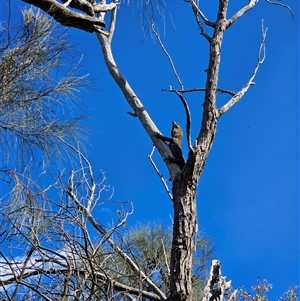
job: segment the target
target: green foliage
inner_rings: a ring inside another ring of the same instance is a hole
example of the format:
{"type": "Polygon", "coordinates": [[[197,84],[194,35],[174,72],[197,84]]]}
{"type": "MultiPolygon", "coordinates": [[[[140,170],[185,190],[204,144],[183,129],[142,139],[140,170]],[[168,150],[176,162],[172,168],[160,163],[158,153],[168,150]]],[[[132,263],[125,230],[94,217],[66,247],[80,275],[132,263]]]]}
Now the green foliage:
{"type": "MultiPolygon", "coordinates": [[[[172,244],[172,229],[164,227],[161,223],[150,223],[146,224],[139,224],[135,227],[129,230],[127,235],[122,237],[119,242],[120,247],[130,256],[139,267],[163,292],[167,294],[169,290],[169,268],[172,244]]],[[[206,283],[208,267],[211,263],[213,249],[209,238],[205,237],[198,237],[197,242],[197,247],[193,261],[193,275],[192,280],[194,291],[194,300],[200,300],[203,294],[203,290],[206,283]]],[[[105,266],[104,270],[109,273],[111,277],[123,283],[132,286],[136,286],[138,282],[142,288],[150,291],[150,288],[144,287],[145,282],[140,279],[140,275],[133,272],[129,264],[116,254],[111,254],[111,257],[105,261],[105,266]]],[[[101,250],[100,261],[107,257],[108,251],[101,250]]]]}
{"type": "Polygon", "coordinates": [[[4,30],[0,32],[0,39],[4,46],[0,51],[0,149],[2,157],[6,157],[6,162],[12,161],[20,163],[25,161],[33,156],[36,151],[41,151],[41,157],[50,156],[53,152],[60,153],[61,138],[78,142],[80,136],[78,122],[81,118],[72,115],[76,98],[74,92],[87,83],[84,76],[74,76],[79,66],[66,60],[71,53],[65,32],[56,30],[55,22],[38,10],[29,9],[22,11],[22,23],[13,29],[4,30]],[[67,62],[73,67],[65,67],[67,62]],[[17,154],[13,159],[12,154],[17,154]]]}
{"type": "Polygon", "coordinates": [[[134,259],[144,272],[151,277],[153,281],[155,281],[158,286],[166,292],[168,289],[169,269],[169,265],[171,253],[172,233],[171,229],[165,228],[160,224],[153,223],[144,225],[140,224],[130,231],[127,244],[128,246],[128,251],[133,255],[134,259]]]}

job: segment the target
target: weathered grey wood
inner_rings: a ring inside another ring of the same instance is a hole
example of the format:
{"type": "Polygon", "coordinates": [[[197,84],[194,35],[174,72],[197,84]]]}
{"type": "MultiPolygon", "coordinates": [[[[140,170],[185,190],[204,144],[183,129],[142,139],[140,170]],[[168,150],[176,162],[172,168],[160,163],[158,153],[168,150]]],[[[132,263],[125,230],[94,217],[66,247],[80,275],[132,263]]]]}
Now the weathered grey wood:
{"type": "Polygon", "coordinates": [[[95,32],[95,24],[102,27],[106,27],[104,21],[92,16],[85,15],[71,10],[54,0],[22,0],[37,7],[38,7],[49,14],[51,16],[58,22],[63,25],[80,29],[89,32],[95,32]]]}

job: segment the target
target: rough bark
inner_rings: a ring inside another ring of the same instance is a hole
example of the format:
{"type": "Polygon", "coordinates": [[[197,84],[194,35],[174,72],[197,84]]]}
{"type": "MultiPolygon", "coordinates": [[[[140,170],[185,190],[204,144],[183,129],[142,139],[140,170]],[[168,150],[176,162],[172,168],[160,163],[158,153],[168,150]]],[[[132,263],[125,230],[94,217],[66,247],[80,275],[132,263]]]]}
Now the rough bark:
{"type": "MultiPolygon", "coordinates": [[[[77,28],[91,33],[95,31],[95,25],[105,27],[104,21],[90,15],[85,15],[71,10],[67,8],[63,5],[54,0],[23,0],[23,1],[33,5],[41,9],[46,12],[62,25],[65,26],[77,28]]],[[[87,10],[88,6],[85,6],[83,11],[87,10]]]]}
{"type": "Polygon", "coordinates": [[[192,254],[194,250],[194,236],[197,225],[196,216],[196,189],[199,177],[204,168],[205,162],[213,143],[216,133],[217,120],[218,116],[216,106],[216,97],[222,39],[225,28],[225,21],[228,1],[220,1],[218,17],[210,46],[210,55],[209,66],[207,72],[207,80],[201,129],[194,148],[194,151],[190,151],[186,165],[183,171],[175,180],[173,184],[174,214],[173,237],[171,262],[170,285],[170,295],[169,300],[187,300],[192,300],[191,271],[191,266],[192,254]]]}

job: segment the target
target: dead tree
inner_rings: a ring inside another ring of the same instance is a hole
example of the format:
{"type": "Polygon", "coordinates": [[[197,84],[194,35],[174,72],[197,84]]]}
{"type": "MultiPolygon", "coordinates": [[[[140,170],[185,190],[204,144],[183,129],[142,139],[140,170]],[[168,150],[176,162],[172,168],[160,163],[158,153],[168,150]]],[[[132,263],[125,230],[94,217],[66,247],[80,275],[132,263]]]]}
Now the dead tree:
{"type": "MultiPolygon", "coordinates": [[[[189,0],[190,5],[200,32],[209,45],[208,66],[206,73],[206,84],[202,89],[204,93],[202,122],[193,146],[191,142],[188,124],[190,123],[187,102],[184,97],[183,84],[180,90],[174,90],[170,87],[170,92],[175,92],[184,105],[187,113],[187,131],[189,154],[182,171],[174,160],[169,160],[172,156],[172,152],[167,144],[159,138],[159,130],[145,108],[142,102],[131,87],[128,81],[122,74],[114,58],[111,46],[116,25],[117,5],[115,1],[109,4],[104,1],[98,2],[81,0],[63,1],[64,5],[57,0],[22,0],[41,8],[63,25],[71,26],[90,32],[95,32],[101,45],[104,59],[109,72],[121,90],[125,98],[133,111],[132,115],[138,118],[141,124],[166,163],[172,183],[172,195],[174,211],[173,237],[170,268],[170,290],[167,296],[160,294],[154,284],[150,285],[154,290],[161,300],[178,301],[192,301],[192,254],[194,250],[194,237],[197,231],[196,208],[196,192],[198,181],[203,170],[205,162],[212,147],[216,134],[218,119],[237,103],[254,83],[254,79],[260,66],[263,62],[265,57],[265,46],[266,30],[262,28],[262,39],[257,56],[257,62],[252,75],[240,90],[236,92],[229,91],[218,87],[218,82],[222,42],[225,31],[232,26],[245,14],[256,6],[260,0],[251,0],[232,16],[227,16],[227,12],[229,0],[220,0],[215,20],[209,20],[201,9],[197,1],[189,0]],[[226,103],[222,107],[217,106],[217,92],[227,93],[229,97],[226,103]],[[108,28],[104,29],[103,14],[110,11],[110,18],[108,28]],[[209,27],[212,31],[211,35],[204,30],[205,26],[209,27]],[[76,7],[81,13],[73,11],[72,7],[76,7]]],[[[228,283],[219,284],[221,292],[215,295],[210,291],[210,297],[204,300],[222,300],[224,289],[228,289],[228,283]]]]}

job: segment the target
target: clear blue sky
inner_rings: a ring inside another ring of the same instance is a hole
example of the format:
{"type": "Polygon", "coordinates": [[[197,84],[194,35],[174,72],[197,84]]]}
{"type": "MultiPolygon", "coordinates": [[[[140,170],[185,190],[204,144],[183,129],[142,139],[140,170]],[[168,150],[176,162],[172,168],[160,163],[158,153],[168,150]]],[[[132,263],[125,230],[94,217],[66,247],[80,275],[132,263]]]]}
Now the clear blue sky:
{"type": "MultiPolygon", "coordinates": [[[[221,260],[224,273],[236,289],[242,284],[248,289],[256,283],[257,277],[265,278],[275,286],[270,294],[270,300],[277,300],[289,286],[299,284],[299,16],[299,0],[284,1],[293,8],[296,18],[292,19],[289,11],[262,1],[225,33],[222,54],[219,87],[237,91],[248,81],[256,64],[257,52],[261,39],[261,20],[268,29],[265,62],[261,67],[255,80],[256,84],[237,105],[220,119],[216,139],[199,183],[197,203],[200,228],[204,234],[211,237],[216,248],[215,256],[221,260]]],[[[130,109],[123,96],[105,68],[99,44],[95,35],[70,29],[71,42],[76,43],[76,51],[83,54],[82,64],[84,72],[88,72],[93,80],[94,88],[80,94],[90,116],[86,122],[94,130],[90,138],[89,157],[96,171],[103,169],[115,191],[114,200],[131,200],[134,204],[134,213],[128,221],[131,226],[137,222],[162,221],[167,225],[171,224],[170,216],[173,212],[172,205],[148,159],[152,144],[138,120],[126,114],[130,109]]],[[[118,12],[117,29],[112,43],[116,62],[159,128],[165,135],[169,134],[172,119],[184,125],[185,117],[183,108],[176,96],[160,90],[169,86],[178,87],[169,64],[157,41],[148,36],[146,41],[143,37],[135,2],[130,5],[122,3],[118,12]]],[[[199,34],[189,4],[179,1],[172,1],[165,12],[165,24],[158,23],[163,42],[172,57],[185,88],[205,87],[205,71],[207,67],[208,45],[199,34]]],[[[192,115],[192,139],[196,137],[201,122],[203,93],[186,96],[192,115]]],[[[216,1],[201,1],[207,17],[214,19],[216,1]]],[[[160,157],[155,155],[156,162],[166,179],[168,175],[160,157]]],[[[22,2],[13,0],[14,16],[18,15],[22,2]]],[[[248,1],[231,1],[228,16],[238,9],[235,3],[248,1]]],[[[183,153],[187,156],[186,140],[183,142],[183,153]]],[[[227,99],[219,96],[219,106],[227,99]]]]}

